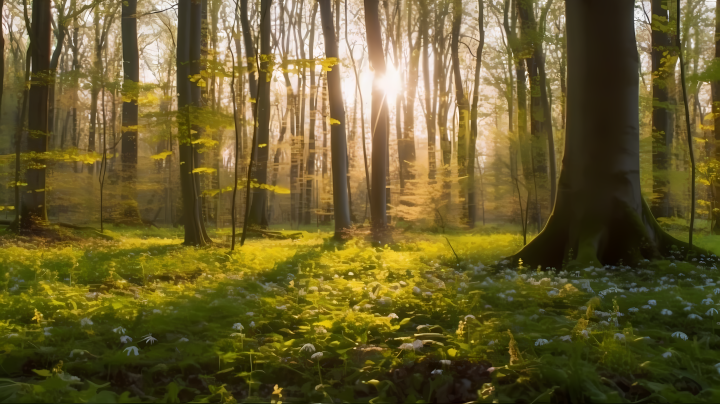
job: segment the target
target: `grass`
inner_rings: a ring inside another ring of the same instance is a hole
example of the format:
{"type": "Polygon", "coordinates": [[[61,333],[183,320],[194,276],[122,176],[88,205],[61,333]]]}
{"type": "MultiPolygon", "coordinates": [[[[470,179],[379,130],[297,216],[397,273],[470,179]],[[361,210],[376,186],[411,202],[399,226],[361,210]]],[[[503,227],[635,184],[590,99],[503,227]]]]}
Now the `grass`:
{"type": "MultiPolygon", "coordinates": [[[[501,260],[521,247],[522,238],[499,230],[482,234],[409,234],[399,236],[394,245],[374,249],[361,239],[334,245],[329,233],[309,228],[300,241],[252,239],[230,256],[225,248],[184,248],[176,229],[130,230],[111,229],[116,241],[92,240],[45,246],[5,238],[0,259],[0,401],[15,402],[386,402],[713,402],[720,402],[720,330],[718,271],[707,264],[665,261],[647,262],[638,267],[536,269],[507,267],[501,260]]],[[[720,253],[718,236],[704,236],[697,243],[720,253]]]]}

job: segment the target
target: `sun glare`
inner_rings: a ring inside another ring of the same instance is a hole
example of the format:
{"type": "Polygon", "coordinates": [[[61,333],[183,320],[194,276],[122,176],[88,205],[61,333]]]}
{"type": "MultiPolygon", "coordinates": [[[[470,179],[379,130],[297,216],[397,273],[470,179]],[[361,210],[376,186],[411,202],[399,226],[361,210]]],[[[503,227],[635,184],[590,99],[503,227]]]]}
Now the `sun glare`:
{"type": "Polygon", "coordinates": [[[401,78],[399,73],[392,64],[388,64],[387,67],[386,73],[384,77],[379,78],[378,85],[386,92],[389,103],[394,103],[397,96],[402,90],[402,83],[401,78]]]}

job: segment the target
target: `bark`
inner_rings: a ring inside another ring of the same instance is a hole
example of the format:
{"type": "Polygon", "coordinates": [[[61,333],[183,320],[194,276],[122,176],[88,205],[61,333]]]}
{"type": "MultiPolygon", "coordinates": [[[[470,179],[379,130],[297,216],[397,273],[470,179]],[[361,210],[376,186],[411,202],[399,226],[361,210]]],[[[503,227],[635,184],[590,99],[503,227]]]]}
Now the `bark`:
{"type": "Polygon", "coordinates": [[[415,105],[419,74],[420,55],[422,40],[422,36],[419,31],[414,42],[412,40],[412,4],[408,3],[408,45],[410,45],[407,71],[406,90],[406,95],[404,113],[404,128],[401,143],[397,146],[403,148],[403,159],[400,163],[402,168],[401,172],[404,176],[404,181],[416,179],[414,174],[416,158],[415,131],[415,105]]]}
{"type": "MultiPolygon", "coordinates": [[[[475,226],[477,210],[475,196],[475,177],[476,145],[478,134],[478,123],[477,125],[479,95],[480,75],[485,37],[484,24],[484,7],[483,0],[478,0],[478,19],[480,36],[476,52],[476,57],[475,72],[472,103],[470,115],[470,133],[467,162],[468,162],[468,172],[467,207],[468,224],[471,229],[475,226]]],[[[484,206],[483,208],[483,225],[484,223],[484,206]]]]}
{"type": "Polygon", "coordinates": [[[200,101],[200,89],[188,78],[195,72],[199,71],[201,18],[200,3],[189,0],[179,0],[178,7],[177,55],[177,85],[179,117],[178,122],[180,173],[182,200],[182,221],[184,225],[184,244],[189,245],[202,246],[207,244],[211,241],[207,236],[202,218],[200,195],[197,174],[192,173],[196,166],[195,150],[191,142],[195,137],[190,132],[198,127],[192,121],[193,109],[199,107],[200,101]]]}
{"type": "MultiPolygon", "coordinates": [[[[305,187],[305,203],[307,207],[304,212],[304,218],[303,222],[307,225],[311,224],[311,218],[313,194],[313,187],[316,165],[316,146],[315,131],[317,111],[317,88],[315,79],[316,71],[314,66],[310,66],[310,81],[309,108],[310,112],[309,121],[308,144],[308,153],[306,166],[307,168],[307,177],[305,187]]],[[[309,52],[308,56],[312,61],[313,57],[315,36],[316,15],[319,3],[315,2],[312,9],[309,36],[309,52]]]]}
{"type": "MultiPolygon", "coordinates": [[[[101,32],[102,28],[100,21],[100,12],[98,7],[95,7],[94,21],[93,19],[95,36],[93,60],[93,69],[91,81],[91,91],[90,118],[88,140],[88,152],[96,152],[96,138],[98,114],[98,95],[100,90],[98,76],[102,74],[103,69],[102,54],[103,45],[101,32]]],[[[93,175],[94,173],[95,163],[88,165],[88,174],[93,175]]]]}
{"type": "Polygon", "coordinates": [[[365,22],[370,66],[374,73],[372,95],[371,127],[372,151],[371,215],[373,234],[376,241],[382,241],[387,224],[386,205],[386,186],[387,180],[386,175],[388,158],[387,137],[388,109],[385,99],[385,93],[378,82],[386,72],[386,65],[383,51],[381,26],[379,19],[379,0],[364,0],[365,10],[365,22]]]}
{"type": "MultiPolygon", "coordinates": [[[[28,107],[29,113],[27,151],[31,153],[45,153],[48,148],[49,135],[48,130],[48,101],[49,91],[48,78],[50,63],[51,39],[51,0],[35,0],[32,5],[31,47],[32,61],[32,84],[30,88],[28,107]]],[[[23,195],[20,212],[21,218],[19,227],[23,230],[29,230],[37,224],[47,223],[46,196],[46,172],[45,163],[42,158],[34,157],[29,164],[26,170],[27,193],[23,195]]]]}
{"type": "MultiPolygon", "coordinates": [[[[269,10],[272,0],[262,0],[260,13],[261,17],[260,48],[260,59],[259,74],[257,86],[257,146],[257,157],[255,162],[256,166],[253,172],[255,181],[260,184],[267,184],[267,168],[270,144],[270,117],[271,113],[270,96],[270,83],[271,79],[270,60],[272,56],[271,39],[271,14],[269,10]]],[[[268,228],[267,205],[268,196],[267,190],[260,188],[252,188],[253,193],[248,220],[250,226],[268,228]]]]}
{"type": "Polygon", "coordinates": [[[338,44],[332,17],[331,0],[319,0],[320,11],[325,47],[325,58],[335,58],[339,62],[331,67],[331,71],[327,72],[327,79],[330,107],[331,131],[331,153],[332,163],[333,205],[335,224],[335,238],[341,238],[344,232],[351,227],[347,181],[347,172],[348,166],[346,136],[346,118],[343,100],[338,44]]]}
{"type": "MultiPolygon", "coordinates": [[[[712,111],[714,119],[715,160],[720,161],[720,79],[711,82],[712,102],[712,111]]],[[[716,180],[714,192],[714,206],[716,210],[714,212],[714,226],[712,230],[713,234],[720,234],[720,180],[716,180]]],[[[720,58],[720,0],[716,1],[715,30],[715,53],[716,63],[720,58]]]]}
{"type": "Polygon", "coordinates": [[[137,24],[136,14],[137,10],[137,0],[125,0],[122,4],[122,15],[121,24],[124,82],[123,83],[123,98],[121,130],[122,134],[122,143],[121,154],[123,185],[122,190],[123,205],[121,215],[124,223],[138,225],[142,223],[136,200],[137,196],[136,186],[137,176],[138,148],[138,110],[139,60],[137,24]]]}
{"type": "MultiPolygon", "coordinates": [[[[3,28],[2,24],[0,22],[0,57],[3,61],[0,61],[0,111],[2,111],[2,100],[4,85],[5,60],[5,44],[3,28]]],[[[3,15],[4,0],[0,0],[0,16],[3,15]]]]}
{"type": "Polygon", "coordinates": [[[514,257],[532,266],[560,267],[566,258],[583,265],[589,264],[600,265],[633,264],[644,258],[649,259],[671,255],[673,246],[688,248],[687,244],[674,239],[661,230],[642,197],[640,189],[638,87],[639,58],[635,40],[633,3],[622,0],[568,0],[566,4],[568,49],[568,118],[565,151],[557,198],[553,212],[544,230],[514,257]]]}
{"type": "MultiPolygon", "coordinates": [[[[428,143],[428,179],[434,183],[437,168],[436,157],[436,111],[434,107],[435,103],[432,100],[432,91],[430,77],[430,63],[429,50],[430,38],[426,29],[421,29],[420,33],[422,41],[422,58],[424,97],[426,124],[428,143]]],[[[421,27],[427,27],[430,23],[430,11],[426,0],[420,0],[421,14],[421,27]]]]}
{"type": "Polygon", "coordinates": [[[651,201],[651,209],[655,217],[672,217],[670,202],[668,174],[671,147],[674,127],[671,120],[672,110],[670,109],[668,80],[674,80],[674,69],[670,69],[675,54],[669,33],[669,11],[670,5],[668,0],[652,0],[651,4],[652,20],[652,49],[651,53],[652,67],[652,88],[653,100],[652,125],[653,197],[651,201]]]}
{"type": "Polygon", "coordinates": [[[456,154],[458,169],[458,175],[461,191],[461,202],[463,206],[462,220],[468,222],[468,204],[467,195],[469,178],[465,178],[468,173],[468,156],[469,142],[470,105],[464,91],[460,68],[459,53],[459,38],[462,20],[462,0],[453,0],[453,14],[452,35],[451,50],[452,64],[455,88],[455,92],[459,114],[457,138],[457,150],[456,154]]]}

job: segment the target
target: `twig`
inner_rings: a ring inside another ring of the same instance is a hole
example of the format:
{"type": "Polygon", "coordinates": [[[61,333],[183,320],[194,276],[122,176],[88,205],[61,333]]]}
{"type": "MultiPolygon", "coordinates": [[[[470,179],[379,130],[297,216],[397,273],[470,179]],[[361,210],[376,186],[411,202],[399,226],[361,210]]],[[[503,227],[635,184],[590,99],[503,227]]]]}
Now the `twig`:
{"type": "Polygon", "coordinates": [[[450,242],[448,238],[444,236],[443,236],[446,240],[456,258],[457,263],[458,267],[460,263],[460,260],[458,256],[450,242]]]}

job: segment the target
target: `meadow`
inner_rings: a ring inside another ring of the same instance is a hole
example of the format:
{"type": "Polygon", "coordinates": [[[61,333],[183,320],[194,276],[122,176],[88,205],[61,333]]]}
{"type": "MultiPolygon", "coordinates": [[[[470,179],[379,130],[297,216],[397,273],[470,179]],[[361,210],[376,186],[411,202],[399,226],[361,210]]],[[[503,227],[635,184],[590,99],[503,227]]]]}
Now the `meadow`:
{"type": "MultiPolygon", "coordinates": [[[[586,402],[720,402],[720,280],[712,255],[696,261],[673,260],[646,262],[633,266],[541,268],[511,267],[505,258],[522,247],[522,237],[500,229],[473,234],[396,233],[393,244],[374,248],[360,236],[343,244],[332,241],[331,232],[305,231],[300,239],[252,239],[229,255],[221,234],[210,233],[218,242],[207,248],[183,247],[177,230],[114,230],[106,231],[113,239],[74,236],[69,241],[44,244],[32,239],[4,237],[0,253],[0,402],[336,402],[408,403],[455,402],[581,403],[586,402]]],[[[697,242],[720,255],[718,236],[704,236],[697,242]]]]}

